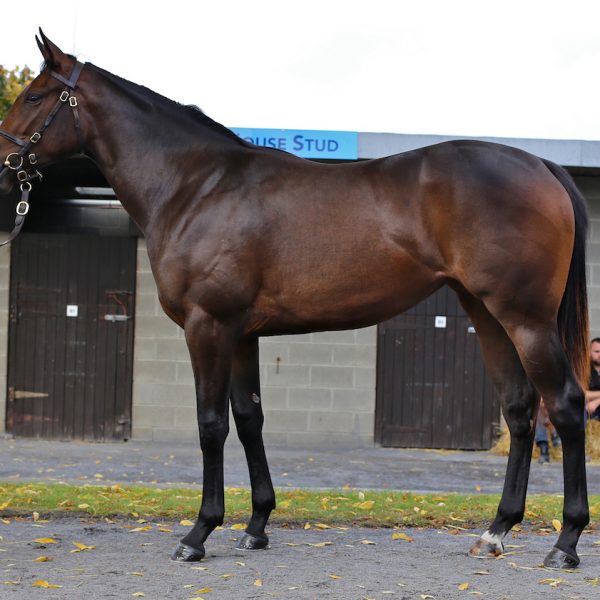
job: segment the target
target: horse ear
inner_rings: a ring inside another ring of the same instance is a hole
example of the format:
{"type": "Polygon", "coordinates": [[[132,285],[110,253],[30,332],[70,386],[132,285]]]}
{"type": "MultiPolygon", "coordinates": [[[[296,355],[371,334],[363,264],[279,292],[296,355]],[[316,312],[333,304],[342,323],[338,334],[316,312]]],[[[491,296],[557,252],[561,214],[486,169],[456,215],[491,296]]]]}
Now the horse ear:
{"type": "Polygon", "coordinates": [[[70,62],[66,54],[44,34],[43,30],[40,27],[39,32],[40,38],[36,37],[36,41],[48,67],[56,67],[62,64],[66,64],[70,62]]]}

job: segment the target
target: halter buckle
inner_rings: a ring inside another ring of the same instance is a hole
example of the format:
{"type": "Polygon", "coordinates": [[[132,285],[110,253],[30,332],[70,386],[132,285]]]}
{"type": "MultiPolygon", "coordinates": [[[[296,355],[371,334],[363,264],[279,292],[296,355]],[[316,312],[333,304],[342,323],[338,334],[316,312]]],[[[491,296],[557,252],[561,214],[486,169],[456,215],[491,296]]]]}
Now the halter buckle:
{"type": "Polygon", "coordinates": [[[28,202],[24,200],[21,200],[17,205],[16,209],[16,213],[21,216],[25,216],[29,211],[30,206],[28,202]]]}
{"type": "Polygon", "coordinates": [[[23,162],[23,156],[17,153],[10,153],[6,158],[4,162],[4,165],[8,168],[12,170],[17,170],[17,171],[22,168],[23,162]],[[11,156],[15,156],[19,158],[19,163],[17,164],[12,164],[11,161],[11,156]]]}
{"type": "Polygon", "coordinates": [[[36,143],[41,139],[41,135],[39,132],[35,132],[30,138],[30,141],[35,144],[36,143]]]}
{"type": "Polygon", "coordinates": [[[69,99],[69,95],[70,95],[69,91],[65,90],[60,94],[59,99],[61,100],[59,101],[65,102],[69,99]]]}
{"type": "Polygon", "coordinates": [[[72,108],[74,108],[78,106],[77,99],[75,96],[70,96],[69,99],[69,103],[72,108]]]}
{"type": "Polygon", "coordinates": [[[32,153],[28,155],[28,160],[31,165],[33,165],[37,163],[37,158],[35,154],[33,153],[32,153]]]}
{"type": "Polygon", "coordinates": [[[27,181],[29,177],[26,171],[25,170],[21,170],[17,172],[17,177],[18,181],[22,182],[26,182],[27,181]]]}

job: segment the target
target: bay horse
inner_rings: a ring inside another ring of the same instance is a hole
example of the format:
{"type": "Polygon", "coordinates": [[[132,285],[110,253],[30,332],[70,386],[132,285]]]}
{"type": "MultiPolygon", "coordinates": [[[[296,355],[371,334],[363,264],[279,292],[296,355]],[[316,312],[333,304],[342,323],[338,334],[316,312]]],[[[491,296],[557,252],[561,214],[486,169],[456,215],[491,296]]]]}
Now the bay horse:
{"type": "Polygon", "coordinates": [[[203,494],[197,522],[176,548],[171,558],[185,562],[203,559],[205,539],[224,519],[223,447],[228,431],[229,401],[248,463],[252,490],[252,515],[238,549],[263,549],[269,542],[264,528],[276,502],[262,440],[263,413],[260,400],[258,336],[357,328],[377,323],[408,309],[444,285],[453,287],[478,333],[486,364],[500,395],[511,443],[504,488],[495,519],[469,551],[473,557],[495,557],[503,552],[502,538],[523,518],[533,442],[535,416],[541,395],[562,441],[564,457],[564,506],[562,531],[543,564],[554,568],[573,567],[580,563],[575,546],[589,520],[584,451],[584,394],[588,367],[588,320],[585,271],[586,204],[566,170],[516,148],[474,141],[452,141],[380,159],[346,164],[320,164],[246,142],[199,110],[182,105],[64,53],[40,31],[39,46],[46,65],[15,102],[2,126],[0,155],[7,157],[0,176],[0,191],[9,191],[18,176],[24,196],[16,212],[27,212],[27,194],[38,167],[82,152],[93,159],[144,236],[162,307],[168,316],[184,330],[194,372],[200,442],[203,456],[203,494]]]}

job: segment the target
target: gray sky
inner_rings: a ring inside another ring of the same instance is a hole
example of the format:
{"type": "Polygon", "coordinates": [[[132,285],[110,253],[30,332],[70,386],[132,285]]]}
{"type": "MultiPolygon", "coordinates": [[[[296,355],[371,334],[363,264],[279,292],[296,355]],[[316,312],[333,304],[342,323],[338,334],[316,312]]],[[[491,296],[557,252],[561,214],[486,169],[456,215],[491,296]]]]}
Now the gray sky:
{"type": "Polygon", "coordinates": [[[198,104],[206,113],[227,126],[318,129],[404,133],[580,139],[600,139],[600,2],[596,0],[502,0],[328,0],[292,2],[270,0],[120,1],[29,0],[25,5],[15,4],[10,19],[4,20],[0,42],[0,63],[8,67],[26,64],[37,69],[42,60],[34,40],[38,24],[62,49],[180,102],[198,104]]]}

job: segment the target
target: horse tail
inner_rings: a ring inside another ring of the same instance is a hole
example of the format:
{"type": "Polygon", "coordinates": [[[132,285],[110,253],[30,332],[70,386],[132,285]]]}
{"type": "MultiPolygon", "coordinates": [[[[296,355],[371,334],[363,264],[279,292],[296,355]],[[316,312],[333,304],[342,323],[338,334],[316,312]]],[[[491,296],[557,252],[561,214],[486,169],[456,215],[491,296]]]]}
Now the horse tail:
{"type": "Polygon", "coordinates": [[[589,355],[589,322],[586,277],[586,241],[588,225],[587,202],[566,170],[550,161],[544,160],[546,166],[566,190],[571,200],[574,212],[575,222],[575,237],[566,287],[558,312],[557,323],[561,341],[579,385],[584,389],[588,387],[591,367],[589,355]]]}

